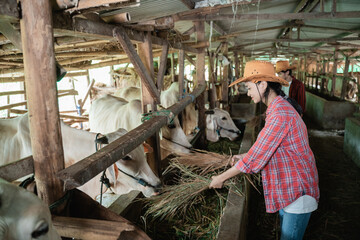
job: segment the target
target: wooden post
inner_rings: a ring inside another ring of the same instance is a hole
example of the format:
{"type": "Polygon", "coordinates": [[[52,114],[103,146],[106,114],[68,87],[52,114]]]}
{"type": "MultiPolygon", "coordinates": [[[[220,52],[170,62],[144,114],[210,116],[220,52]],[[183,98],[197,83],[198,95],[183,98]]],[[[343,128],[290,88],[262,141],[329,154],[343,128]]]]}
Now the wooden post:
{"type": "Polygon", "coordinates": [[[171,56],[171,70],[172,82],[176,81],[175,80],[175,68],[174,57],[174,53],[172,53],[171,56]]]}
{"type": "Polygon", "coordinates": [[[47,204],[53,203],[63,196],[63,183],[54,175],[64,168],[64,158],[59,117],[56,81],[55,58],[53,42],[53,32],[52,15],[50,1],[46,0],[33,1],[31,0],[22,0],[22,18],[20,22],[23,51],[26,88],[28,99],[30,126],[30,130],[36,182],[39,197],[47,204]]]}
{"type": "Polygon", "coordinates": [[[318,83],[320,72],[320,64],[321,56],[319,55],[317,55],[316,62],[316,73],[315,88],[317,92],[318,90],[318,85],[319,81],[318,83]]]}
{"type": "MultiPolygon", "coordinates": [[[[205,92],[204,92],[197,98],[198,112],[198,126],[201,132],[202,132],[199,138],[199,144],[200,148],[204,148],[205,147],[206,139],[206,135],[205,130],[206,126],[205,117],[205,92]]],[[[205,85],[205,49],[199,49],[200,51],[196,55],[196,79],[195,86],[204,85],[205,85]]],[[[197,42],[200,42],[205,40],[205,28],[204,21],[195,21],[194,23],[196,30],[197,42]]]]}
{"type": "Polygon", "coordinates": [[[345,56],[345,64],[343,76],[344,76],[343,79],[341,93],[341,98],[342,100],[345,99],[347,84],[347,80],[349,68],[350,60],[348,56],[345,56]]]}
{"type": "MultiPolygon", "coordinates": [[[[229,93],[228,89],[229,81],[229,68],[230,64],[223,66],[223,70],[222,87],[222,97],[223,109],[226,109],[228,106],[228,98],[229,93]]],[[[224,43],[223,44],[223,55],[224,57],[228,58],[228,43],[226,42],[224,43]]]]}
{"type": "Polygon", "coordinates": [[[160,92],[163,88],[163,82],[164,76],[166,69],[169,46],[167,42],[166,44],[162,46],[162,51],[160,59],[158,74],[157,79],[157,87],[160,92]]]}
{"type": "Polygon", "coordinates": [[[303,82],[306,86],[307,84],[307,57],[305,53],[304,55],[304,67],[303,78],[303,82]]]}
{"type": "MultiPolygon", "coordinates": [[[[161,168],[160,163],[161,159],[160,150],[160,146],[159,131],[155,131],[157,132],[146,141],[153,149],[152,153],[147,154],[147,159],[149,164],[151,168],[157,176],[161,177],[161,168]]],[[[151,33],[147,32],[144,43],[138,43],[138,54],[146,69],[150,74],[153,80],[154,78],[154,74],[153,59],[152,48],[151,33]]],[[[151,96],[147,88],[143,85],[143,81],[141,81],[142,97],[143,113],[148,113],[150,110],[155,111],[157,110],[157,106],[155,101],[151,96]],[[151,109],[147,108],[151,105],[151,109]]]]}
{"type": "Polygon", "coordinates": [[[238,55],[238,53],[239,52],[235,51],[232,53],[234,54],[235,70],[235,75],[236,79],[240,78],[240,63],[238,55]]]}
{"type": "Polygon", "coordinates": [[[326,77],[325,79],[326,69],[327,65],[325,56],[323,56],[323,60],[322,75],[323,75],[321,81],[321,88],[320,92],[323,93],[325,90],[326,77]]]}
{"type": "Polygon", "coordinates": [[[209,53],[208,67],[209,75],[209,84],[210,92],[209,90],[210,96],[210,101],[209,106],[210,104],[210,109],[214,109],[215,107],[217,97],[216,96],[215,78],[214,65],[214,54],[210,52],[209,53]]]}
{"type": "Polygon", "coordinates": [[[180,49],[178,57],[179,67],[178,84],[179,82],[179,99],[181,100],[184,93],[184,67],[185,61],[184,63],[185,55],[185,51],[180,49]]]}
{"type": "Polygon", "coordinates": [[[338,50],[338,48],[337,46],[334,52],[334,56],[333,71],[332,82],[332,86],[330,94],[332,96],[334,96],[335,92],[336,81],[337,67],[338,50]]]}

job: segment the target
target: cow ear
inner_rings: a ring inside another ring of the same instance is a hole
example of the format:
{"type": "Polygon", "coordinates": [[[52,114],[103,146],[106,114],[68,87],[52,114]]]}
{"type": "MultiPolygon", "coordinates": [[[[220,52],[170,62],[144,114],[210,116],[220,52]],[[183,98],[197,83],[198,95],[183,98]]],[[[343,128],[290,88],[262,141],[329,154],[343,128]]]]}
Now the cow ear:
{"type": "Polygon", "coordinates": [[[148,144],[147,143],[143,143],[144,148],[144,152],[147,153],[152,153],[153,152],[153,148],[148,144]]]}
{"type": "Polygon", "coordinates": [[[98,138],[94,141],[99,144],[109,144],[108,138],[106,136],[102,136],[104,137],[98,138]]]}
{"type": "Polygon", "coordinates": [[[205,114],[214,114],[215,113],[214,110],[209,110],[205,111],[205,114]]]}

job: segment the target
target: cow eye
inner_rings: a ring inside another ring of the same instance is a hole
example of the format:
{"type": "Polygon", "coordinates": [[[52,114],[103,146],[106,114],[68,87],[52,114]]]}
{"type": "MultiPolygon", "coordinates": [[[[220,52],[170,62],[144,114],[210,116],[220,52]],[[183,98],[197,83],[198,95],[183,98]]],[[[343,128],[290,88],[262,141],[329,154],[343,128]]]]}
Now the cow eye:
{"type": "Polygon", "coordinates": [[[226,117],[222,117],[222,120],[227,120],[227,118],[226,117]]]}
{"type": "Polygon", "coordinates": [[[49,230],[49,227],[47,223],[46,222],[42,222],[40,226],[35,230],[31,233],[32,238],[38,238],[43,235],[47,234],[49,230]]]}
{"type": "Polygon", "coordinates": [[[127,155],[128,156],[123,157],[122,159],[126,161],[129,160],[131,160],[131,157],[127,155]]]}

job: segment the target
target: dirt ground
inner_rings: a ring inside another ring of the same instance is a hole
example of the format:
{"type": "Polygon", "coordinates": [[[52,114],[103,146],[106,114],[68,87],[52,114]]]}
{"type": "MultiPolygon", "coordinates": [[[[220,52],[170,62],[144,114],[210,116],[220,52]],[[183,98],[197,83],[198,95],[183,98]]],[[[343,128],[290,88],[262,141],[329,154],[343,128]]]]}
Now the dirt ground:
{"type": "MultiPolygon", "coordinates": [[[[304,120],[308,127],[310,146],[314,153],[319,174],[320,194],[319,208],[312,214],[304,239],[309,240],[328,240],[343,239],[345,240],[360,239],[360,170],[343,151],[344,131],[328,131],[320,130],[307,119],[304,120]]],[[[279,232],[279,219],[278,214],[266,214],[263,196],[255,192],[251,195],[249,214],[248,239],[254,240],[263,239],[280,239],[279,232]]]]}

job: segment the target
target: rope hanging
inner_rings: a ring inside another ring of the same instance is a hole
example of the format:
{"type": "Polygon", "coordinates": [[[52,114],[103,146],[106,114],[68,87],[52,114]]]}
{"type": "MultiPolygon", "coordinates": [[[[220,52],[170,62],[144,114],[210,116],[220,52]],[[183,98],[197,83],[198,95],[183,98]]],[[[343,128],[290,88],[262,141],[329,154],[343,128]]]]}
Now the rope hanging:
{"type": "Polygon", "coordinates": [[[158,116],[163,116],[167,117],[168,121],[168,124],[172,124],[175,116],[174,115],[170,110],[158,110],[160,111],[151,112],[142,114],[143,117],[141,119],[142,122],[144,122],[151,119],[152,118],[158,116]]]}

